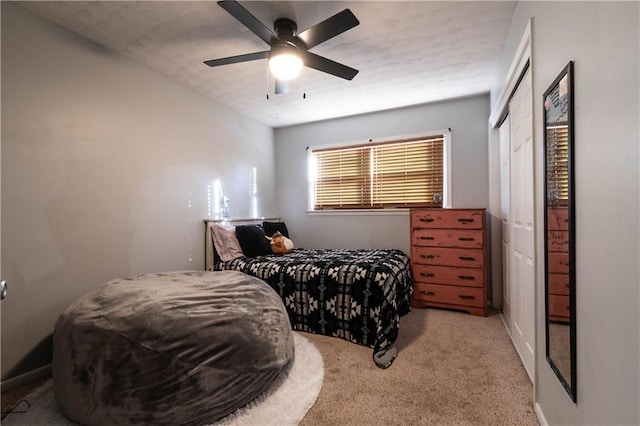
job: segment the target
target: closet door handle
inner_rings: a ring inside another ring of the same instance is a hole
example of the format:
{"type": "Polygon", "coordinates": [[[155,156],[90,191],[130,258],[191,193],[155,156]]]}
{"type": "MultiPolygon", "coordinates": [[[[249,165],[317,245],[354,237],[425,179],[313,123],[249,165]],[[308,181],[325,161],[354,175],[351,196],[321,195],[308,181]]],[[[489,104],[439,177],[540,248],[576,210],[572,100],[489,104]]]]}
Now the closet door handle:
{"type": "Polygon", "coordinates": [[[0,281],[0,300],[1,300],[5,299],[7,295],[7,291],[8,285],[6,281],[5,280],[1,280],[3,281],[0,281]]]}

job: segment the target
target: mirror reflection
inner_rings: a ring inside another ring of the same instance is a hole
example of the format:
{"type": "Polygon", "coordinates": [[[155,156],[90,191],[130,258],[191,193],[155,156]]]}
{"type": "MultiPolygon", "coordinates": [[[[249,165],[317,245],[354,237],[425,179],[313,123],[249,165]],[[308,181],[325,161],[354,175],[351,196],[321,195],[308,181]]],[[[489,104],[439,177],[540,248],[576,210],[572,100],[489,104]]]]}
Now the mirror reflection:
{"type": "Polygon", "coordinates": [[[574,246],[573,187],[571,155],[573,146],[572,133],[572,63],[570,62],[544,94],[545,142],[545,226],[546,282],[547,341],[546,356],[551,366],[574,401],[576,400],[575,379],[575,280],[574,265],[575,251],[574,246]]]}
{"type": "Polygon", "coordinates": [[[549,351],[548,355],[553,361],[564,378],[571,378],[571,372],[570,353],[571,355],[570,340],[569,259],[568,220],[568,207],[548,207],[547,211],[548,219],[548,269],[547,273],[548,289],[549,351]]]}

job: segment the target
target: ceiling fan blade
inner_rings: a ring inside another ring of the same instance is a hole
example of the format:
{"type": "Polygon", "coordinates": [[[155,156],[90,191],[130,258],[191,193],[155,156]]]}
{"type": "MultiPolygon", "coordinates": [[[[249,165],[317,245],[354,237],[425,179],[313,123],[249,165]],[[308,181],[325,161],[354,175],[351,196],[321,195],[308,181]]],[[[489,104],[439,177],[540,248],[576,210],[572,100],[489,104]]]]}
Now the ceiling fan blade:
{"type": "Polygon", "coordinates": [[[205,64],[211,67],[237,63],[268,58],[270,51],[262,51],[248,54],[240,55],[229,57],[204,61],[205,64]]]}
{"type": "Polygon", "coordinates": [[[276,34],[261,22],[236,1],[218,1],[218,5],[224,9],[246,27],[270,46],[273,38],[276,38],[276,34]]]}
{"type": "Polygon", "coordinates": [[[309,49],[334,37],[360,24],[359,21],[349,9],[346,9],[317,24],[297,35],[297,37],[303,41],[307,47],[309,49]]]}
{"type": "Polygon", "coordinates": [[[303,58],[305,66],[348,80],[352,80],[357,75],[359,71],[355,69],[310,52],[305,52],[303,58]]]}
{"type": "Polygon", "coordinates": [[[289,82],[287,81],[275,79],[275,94],[285,94],[289,92],[289,82]]]}

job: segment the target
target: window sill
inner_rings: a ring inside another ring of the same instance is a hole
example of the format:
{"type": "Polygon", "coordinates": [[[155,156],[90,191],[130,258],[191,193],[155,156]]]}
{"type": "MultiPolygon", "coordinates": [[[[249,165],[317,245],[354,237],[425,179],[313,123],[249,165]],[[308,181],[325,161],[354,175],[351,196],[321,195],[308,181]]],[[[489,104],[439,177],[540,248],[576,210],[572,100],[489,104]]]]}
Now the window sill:
{"type": "Polygon", "coordinates": [[[364,216],[385,215],[389,215],[408,216],[410,208],[398,208],[396,209],[359,209],[347,210],[349,209],[341,210],[329,210],[307,211],[307,215],[312,216],[334,215],[339,216],[364,216]]]}

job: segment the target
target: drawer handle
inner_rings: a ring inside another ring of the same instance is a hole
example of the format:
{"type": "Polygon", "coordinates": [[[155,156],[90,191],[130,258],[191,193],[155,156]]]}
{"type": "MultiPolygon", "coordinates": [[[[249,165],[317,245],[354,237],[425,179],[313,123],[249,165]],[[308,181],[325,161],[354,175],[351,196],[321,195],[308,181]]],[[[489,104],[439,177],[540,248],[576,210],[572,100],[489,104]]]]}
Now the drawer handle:
{"type": "Polygon", "coordinates": [[[459,256],[459,260],[471,261],[475,261],[476,259],[474,257],[464,256],[459,256]]]}
{"type": "Polygon", "coordinates": [[[461,241],[475,241],[475,238],[471,237],[459,237],[458,240],[461,241]]]}
{"type": "Polygon", "coordinates": [[[435,255],[420,255],[420,257],[426,259],[430,259],[435,258],[435,255]]]}
{"type": "Polygon", "coordinates": [[[473,281],[475,280],[475,277],[471,276],[467,276],[459,275],[458,278],[462,280],[473,281]]]}
{"type": "Polygon", "coordinates": [[[420,240],[433,240],[436,238],[434,237],[419,237],[420,240]]]}
{"type": "Polygon", "coordinates": [[[458,221],[462,223],[470,223],[474,222],[474,219],[464,218],[459,218],[458,221]]]}
{"type": "Polygon", "coordinates": [[[429,291],[421,291],[422,294],[427,296],[431,296],[435,295],[435,292],[429,291]]]}
{"type": "Polygon", "coordinates": [[[425,273],[423,272],[419,274],[423,277],[432,277],[436,274],[430,273],[425,273]]]}
{"type": "Polygon", "coordinates": [[[429,223],[434,221],[434,219],[432,218],[421,218],[419,219],[422,223],[423,222],[429,223]]]}
{"type": "Polygon", "coordinates": [[[467,295],[459,295],[459,298],[466,300],[474,300],[475,298],[475,296],[467,295]]]}

